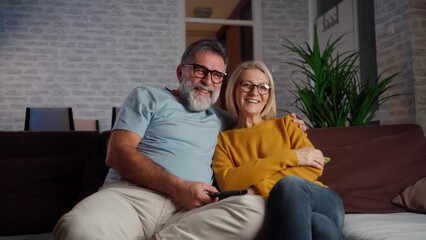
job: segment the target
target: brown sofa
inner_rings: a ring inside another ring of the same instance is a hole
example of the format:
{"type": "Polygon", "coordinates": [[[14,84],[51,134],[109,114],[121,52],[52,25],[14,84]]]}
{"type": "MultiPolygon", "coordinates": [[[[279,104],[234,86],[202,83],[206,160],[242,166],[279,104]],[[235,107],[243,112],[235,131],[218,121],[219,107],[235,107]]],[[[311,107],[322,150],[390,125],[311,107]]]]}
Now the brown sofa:
{"type": "Polygon", "coordinates": [[[424,134],[420,125],[406,124],[404,125],[385,125],[339,128],[314,129],[308,130],[308,136],[316,147],[322,150],[325,156],[331,157],[331,162],[326,165],[321,181],[339,193],[344,203],[346,216],[343,232],[345,240],[382,239],[394,239],[415,240],[426,239],[426,143],[424,134]]]}
{"type": "MultiPolygon", "coordinates": [[[[339,193],[343,200],[347,212],[344,228],[344,239],[426,239],[426,214],[422,214],[417,205],[409,202],[416,197],[406,194],[402,197],[401,192],[426,176],[426,143],[422,128],[417,125],[394,125],[317,129],[309,129],[308,136],[315,145],[331,158],[331,162],[327,164],[321,180],[339,193]],[[397,205],[391,202],[399,195],[404,200],[397,205]]],[[[104,162],[106,145],[109,132],[21,132],[0,132],[0,213],[0,239],[51,239],[51,231],[58,218],[83,198],[96,191],[103,181],[107,170],[104,162]]]]}
{"type": "MultiPolygon", "coordinates": [[[[75,131],[61,132],[23,132],[0,132],[0,226],[0,236],[25,235],[51,232],[53,227],[60,216],[69,210],[80,200],[96,191],[103,182],[108,169],[104,163],[106,143],[108,134],[100,134],[96,132],[79,132],[75,131]]],[[[25,236],[16,239],[52,239],[49,234],[25,236]]],[[[14,239],[10,237],[0,237],[0,239],[14,239]]]]}

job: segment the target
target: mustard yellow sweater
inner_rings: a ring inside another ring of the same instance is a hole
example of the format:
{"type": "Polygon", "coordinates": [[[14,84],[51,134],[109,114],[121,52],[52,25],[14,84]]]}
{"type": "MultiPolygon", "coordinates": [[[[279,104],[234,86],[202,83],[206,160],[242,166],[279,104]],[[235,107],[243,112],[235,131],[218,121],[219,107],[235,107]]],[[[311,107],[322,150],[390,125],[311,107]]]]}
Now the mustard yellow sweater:
{"type": "Polygon", "coordinates": [[[306,166],[298,166],[298,160],[295,149],[313,146],[304,133],[297,125],[292,122],[293,118],[289,116],[268,120],[249,128],[237,129],[220,132],[213,162],[213,168],[216,180],[221,190],[229,190],[246,189],[252,186],[256,188],[260,195],[267,197],[270,191],[277,181],[283,177],[289,175],[298,176],[324,186],[316,179],[322,174],[322,170],[306,166]]]}

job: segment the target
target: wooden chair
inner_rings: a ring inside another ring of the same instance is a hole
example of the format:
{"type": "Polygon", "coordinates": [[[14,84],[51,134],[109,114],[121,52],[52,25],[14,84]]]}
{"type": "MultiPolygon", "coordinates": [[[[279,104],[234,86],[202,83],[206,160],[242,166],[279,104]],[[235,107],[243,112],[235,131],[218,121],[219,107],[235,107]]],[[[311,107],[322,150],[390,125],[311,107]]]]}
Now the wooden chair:
{"type": "Polygon", "coordinates": [[[26,110],[24,131],[73,131],[75,130],[73,117],[72,108],[68,107],[50,108],[44,108],[28,107],[26,110]]]}

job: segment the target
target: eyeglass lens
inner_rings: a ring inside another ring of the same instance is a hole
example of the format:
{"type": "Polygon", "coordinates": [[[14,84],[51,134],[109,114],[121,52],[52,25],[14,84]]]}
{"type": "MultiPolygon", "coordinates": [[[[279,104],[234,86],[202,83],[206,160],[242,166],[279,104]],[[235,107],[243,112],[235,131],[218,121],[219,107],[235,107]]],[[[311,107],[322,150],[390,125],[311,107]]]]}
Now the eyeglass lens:
{"type": "Polygon", "coordinates": [[[194,75],[199,78],[203,78],[207,76],[209,72],[210,74],[211,72],[211,80],[215,83],[220,83],[222,82],[225,75],[225,74],[216,70],[210,70],[207,68],[201,65],[197,64],[192,64],[193,66],[194,71],[194,75]]]}
{"type": "Polygon", "coordinates": [[[239,84],[241,88],[244,92],[248,93],[252,91],[254,87],[256,87],[259,94],[263,95],[269,93],[269,92],[271,88],[268,84],[262,84],[256,85],[246,81],[241,81],[243,82],[239,82],[239,84]]]}

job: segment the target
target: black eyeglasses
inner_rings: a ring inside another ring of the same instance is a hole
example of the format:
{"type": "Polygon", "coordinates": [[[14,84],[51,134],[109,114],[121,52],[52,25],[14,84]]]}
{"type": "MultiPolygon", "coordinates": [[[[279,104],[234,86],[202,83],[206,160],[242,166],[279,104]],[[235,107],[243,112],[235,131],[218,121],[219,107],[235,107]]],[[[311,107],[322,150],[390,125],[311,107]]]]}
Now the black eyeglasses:
{"type": "Polygon", "coordinates": [[[268,84],[260,84],[256,85],[251,83],[252,82],[244,81],[240,81],[239,84],[241,90],[247,93],[251,92],[252,91],[254,87],[256,87],[259,94],[262,95],[268,94],[270,92],[271,88],[268,84]]]}
{"type": "Polygon", "coordinates": [[[204,66],[194,63],[190,64],[182,64],[182,66],[192,66],[195,77],[199,78],[203,78],[207,76],[210,72],[211,76],[211,80],[213,81],[213,83],[217,84],[221,83],[226,75],[226,74],[227,73],[216,70],[211,70],[204,66]]]}

